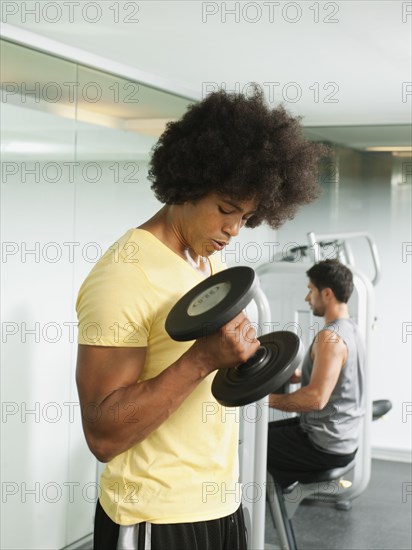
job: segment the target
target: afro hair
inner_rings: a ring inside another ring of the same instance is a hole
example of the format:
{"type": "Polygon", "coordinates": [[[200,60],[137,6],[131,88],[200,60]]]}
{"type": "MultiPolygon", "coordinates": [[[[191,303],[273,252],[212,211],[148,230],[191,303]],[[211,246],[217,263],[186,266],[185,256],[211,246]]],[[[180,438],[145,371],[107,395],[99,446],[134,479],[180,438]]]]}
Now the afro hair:
{"type": "Polygon", "coordinates": [[[217,193],[225,197],[242,201],[252,199],[256,200],[257,210],[246,222],[246,227],[255,227],[265,222],[273,228],[278,228],[288,219],[292,219],[300,206],[311,202],[319,196],[318,171],[319,160],[330,152],[326,146],[308,141],[303,136],[299,117],[293,117],[281,106],[271,109],[265,104],[263,91],[255,84],[252,95],[247,96],[222,90],[212,93],[200,102],[190,106],[180,120],[168,123],[165,130],[154,147],[149,169],[149,179],[157,199],[165,204],[180,204],[188,201],[195,202],[211,193],[217,193]]]}

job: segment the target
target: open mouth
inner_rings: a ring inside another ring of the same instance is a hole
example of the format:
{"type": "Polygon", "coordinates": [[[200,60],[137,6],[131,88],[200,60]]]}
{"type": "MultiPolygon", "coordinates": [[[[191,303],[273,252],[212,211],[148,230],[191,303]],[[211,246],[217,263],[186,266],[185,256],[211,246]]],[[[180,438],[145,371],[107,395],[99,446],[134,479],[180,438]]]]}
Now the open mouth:
{"type": "Polygon", "coordinates": [[[221,250],[226,246],[227,242],[221,241],[216,240],[212,239],[212,243],[214,248],[218,251],[221,250]]]}

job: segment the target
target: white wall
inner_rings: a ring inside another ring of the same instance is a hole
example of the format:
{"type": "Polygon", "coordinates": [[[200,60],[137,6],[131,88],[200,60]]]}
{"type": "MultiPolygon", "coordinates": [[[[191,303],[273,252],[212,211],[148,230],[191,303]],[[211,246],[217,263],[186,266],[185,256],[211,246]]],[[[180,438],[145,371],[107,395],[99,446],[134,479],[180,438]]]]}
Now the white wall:
{"type": "MultiPolygon", "coordinates": [[[[104,179],[95,183],[86,182],[79,177],[84,163],[80,163],[75,181],[64,178],[54,183],[43,180],[36,182],[34,174],[23,181],[20,162],[16,174],[2,180],[2,282],[4,286],[2,316],[2,547],[12,550],[34,548],[41,550],[61,548],[91,532],[96,498],[96,462],[86,445],[81,427],[75,378],[77,339],[75,301],[79,287],[101,253],[129,228],[138,225],[157,209],[157,202],[153,197],[146,179],[146,163],[139,163],[138,183],[113,182],[112,162],[99,162],[104,179]]],[[[46,163],[40,163],[40,174],[46,163]]]]}
{"type": "Polygon", "coordinates": [[[77,337],[75,302],[80,285],[102,253],[129,228],[138,225],[158,208],[146,178],[148,153],[156,138],[151,135],[123,130],[124,118],[177,117],[185,110],[187,100],[139,86],[139,101],[130,101],[120,93],[116,102],[111,92],[115,89],[130,91],[128,81],[35,51],[2,42],[4,81],[15,83],[16,93],[2,96],[1,216],[2,254],[2,425],[1,470],[2,474],[1,547],[9,549],[58,549],[92,533],[94,510],[99,488],[97,482],[97,462],[87,447],[82,430],[75,376],[77,337]],[[67,83],[94,84],[101,93],[100,103],[67,96],[67,83]],[[50,84],[63,93],[57,103],[43,94],[50,84]],[[111,115],[102,119],[94,111],[111,115]]]}
{"type": "MultiPolygon", "coordinates": [[[[410,180],[400,185],[391,185],[392,159],[388,156],[366,156],[341,149],[340,154],[340,179],[332,177],[330,181],[324,180],[324,191],[322,197],[314,203],[301,209],[294,220],[289,221],[277,232],[261,228],[244,233],[240,238],[240,253],[227,255],[228,263],[235,264],[242,260],[253,267],[264,261],[272,261],[268,254],[270,247],[262,243],[272,242],[274,252],[287,251],[295,243],[308,244],[307,234],[310,230],[319,233],[368,231],[376,241],[381,261],[382,277],[376,288],[376,313],[377,319],[374,336],[372,387],[372,399],[391,399],[394,408],[382,421],[374,422],[372,428],[372,443],[374,456],[410,461],[412,404],[411,391],[411,274],[412,257],[411,232],[411,189],[410,180]],[[259,260],[258,248],[253,242],[260,243],[261,256],[259,260]]],[[[353,242],[357,265],[371,278],[373,271],[366,244],[353,242]]],[[[399,171],[399,159],[394,159],[394,168],[399,171]]],[[[410,167],[411,160],[407,158],[402,161],[410,167]]],[[[306,288],[302,288],[302,306],[305,293],[306,288]]]]}

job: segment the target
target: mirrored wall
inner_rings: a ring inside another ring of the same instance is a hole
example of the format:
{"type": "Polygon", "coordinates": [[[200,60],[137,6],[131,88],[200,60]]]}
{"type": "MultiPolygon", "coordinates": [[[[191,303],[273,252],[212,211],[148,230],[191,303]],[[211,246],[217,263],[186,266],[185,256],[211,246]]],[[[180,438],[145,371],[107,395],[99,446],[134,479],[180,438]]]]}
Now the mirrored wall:
{"type": "Polygon", "coordinates": [[[168,122],[181,117],[191,100],[24,47],[7,41],[1,41],[2,101],[1,105],[2,265],[2,334],[3,346],[2,369],[2,465],[3,494],[1,547],[10,549],[63,548],[90,535],[98,490],[96,461],[86,446],[82,432],[75,378],[77,322],[74,308],[78,290],[85,276],[112,242],[130,228],[140,224],[159,208],[146,178],[149,152],[168,122]]]}

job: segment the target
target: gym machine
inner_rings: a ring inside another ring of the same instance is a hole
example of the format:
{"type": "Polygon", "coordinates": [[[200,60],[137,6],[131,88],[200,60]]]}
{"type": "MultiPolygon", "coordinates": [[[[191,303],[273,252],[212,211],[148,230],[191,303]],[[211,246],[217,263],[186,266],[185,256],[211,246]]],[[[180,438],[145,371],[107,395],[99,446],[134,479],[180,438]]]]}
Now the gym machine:
{"type": "MultiPolygon", "coordinates": [[[[356,459],[351,465],[332,474],[311,484],[309,478],[302,486],[290,488],[289,503],[289,510],[278,510],[277,528],[282,548],[295,549],[293,533],[287,533],[289,524],[282,528],[283,519],[292,517],[300,501],[315,494],[324,501],[334,502],[336,507],[344,510],[350,508],[352,500],[362,493],[369,483],[371,464],[370,437],[370,421],[381,416],[391,408],[390,402],[385,400],[372,403],[369,384],[372,361],[372,333],[375,321],[374,287],[380,279],[380,264],[376,246],[369,233],[342,233],[317,235],[311,231],[308,235],[308,244],[289,249],[289,255],[279,255],[270,262],[261,265],[255,270],[259,277],[262,291],[255,299],[259,325],[267,330],[286,330],[296,332],[307,348],[320,327],[304,303],[307,281],[306,271],[314,263],[323,259],[334,257],[349,267],[354,274],[354,292],[348,305],[350,313],[359,326],[365,343],[367,362],[365,366],[365,414],[361,430],[362,435],[356,459]],[[366,239],[374,269],[371,280],[356,266],[351,242],[355,239],[366,239]],[[345,483],[338,483],[342,474],[353,478],[345,483]]],[[[250,485],[256,488],[255,498],[248,498],[248,493],[244,492],[245,513],[249,527],[249,548],[264,548],[265,514],[265,488],[270,500],[274,498],[274,484],[266,477],[267,423],[277,411],[268,411],[263,400],[254,404],[259,410],[256,423],[247,422],[248,415],[242,414],[240,449],[241,480],[245,487],[250,485]],[[258,498],[258,488],[262,488],[263,498],[258,498]]],[[[280,497],[274,500],[279,503],[280,497]]]]}
{"type": "Polygon", "coordinates": [[[350,509],[350,501],[365,489],[370,479],[370,420],[390,407],[390,403],[382,401],[376,404],[374,414],[369,387],[372,347],[371,343],[373,326],[375,321],[373,285],[378,282],[380,275],[379,259],[375,243],[368,233],[344,233],[324,235],[308,233],[309,245],[292,248],[288,256],[275,257],[274,261],[259,266],[256,271],[246,266],[230,268],[203,281],[180,299],[170,312],[166,322],[166,330],[173,339],[180,341],[192,340],[215,332],[246,308],[249,319],[254,320],[247,309],[251,304],[255,304],[256,326],[261,346],[255,355],[244,364],[235,368],[218,371],[213,382],[212,391],[216,399],[224,406],[241,407],[239,451],[240,463],[240,478],[243,487],[242,498],[249,537],[249,549],[264,548],[265,514],[266,492],[270,498],[270,509],[280,536],[282,548],[293,550],[296,546],[290,520],[300,501],[315,494],[325,501],[332,501],[339,509],[350,509]],[[321,328],[303,302],[307,281],[306,270],[314,263],[327,257],[338,259],[349,266],[354,275],[354,291],[348,305],[350,313],[359,326],[366,348],[365,383],[365,414],[361,430],[362,435],[357,455],[353,463],[343,468],[294,477],[298,474],[289,475],[291,486],[287,493],[295,492],[291,505],[286,506],[285,493],[266,479],[267,429],[269,410],[266,403],[268,394],[281,390],[304,358],[302,340],[306,347],[321,328]],[[374,275],[371,281],[355,264],[354,255],[349,240],[366,238],[374,268],[374,275]],[[353,481],[341,483],[342,476],[350,473],[353,481]],[[318,482],[325,482],[323,491],[318,482]],[[297,489],[295,481],[301,484],[297,489]]]}

